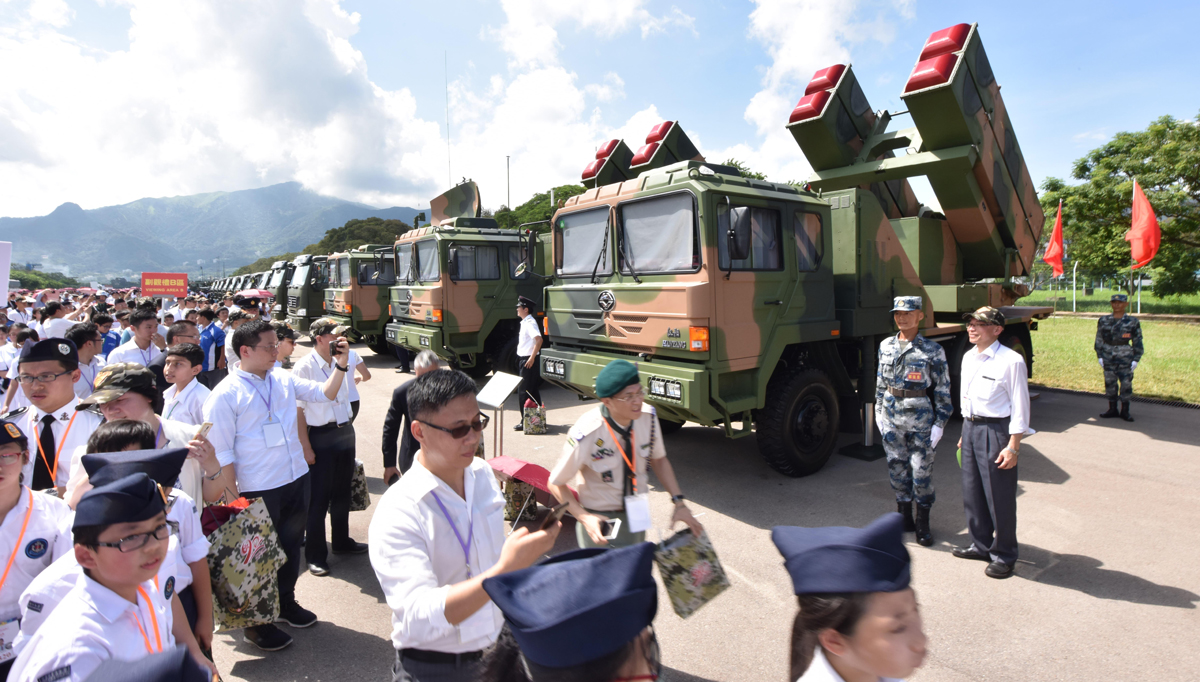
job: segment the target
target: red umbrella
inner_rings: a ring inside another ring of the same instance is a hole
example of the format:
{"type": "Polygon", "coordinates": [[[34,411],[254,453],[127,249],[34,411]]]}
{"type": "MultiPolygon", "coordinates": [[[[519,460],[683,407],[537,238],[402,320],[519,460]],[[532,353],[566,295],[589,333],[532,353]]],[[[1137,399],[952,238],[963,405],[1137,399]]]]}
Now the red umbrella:
{"type": "Polygon", "coordinates": [[[86,294],[92,294],[96,293],[96,289],[87,287],[76,289],[77,293],[86,294]]]}
{"type": "Polygon", "coordinates": [[[235,295],[250,298],[273,298],[274,294],[269,291],[261,289],[248,289],[239,292],[235,295]]]}
{"type": "MultiPolygon", "coordinates": [[[[504,477],[509,477],[532,485],[535,489],[535,497],[540,504],[552,507],[559,504],[548,487],[549,471],[544,467],[507,456],[500,456],[487,460],[493,469],[504,477]]],[[[578,498],[577,493],[571,488],[572,493],[578,498]]]]}

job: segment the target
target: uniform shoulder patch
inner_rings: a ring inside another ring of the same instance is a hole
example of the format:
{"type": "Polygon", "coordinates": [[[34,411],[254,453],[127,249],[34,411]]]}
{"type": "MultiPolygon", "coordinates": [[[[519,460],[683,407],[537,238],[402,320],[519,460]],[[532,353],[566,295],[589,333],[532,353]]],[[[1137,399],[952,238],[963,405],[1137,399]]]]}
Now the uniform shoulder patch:
{"type": "Polygon", "coordinates": [[[56,682],[60,680],[67,679],[71,676],[71,665],[67,665],[51,671],[37,678],[37,682],[56,682]]]}
{"type": "Polygon", "coordinates": [[[47,540],[43,538],[38,538],[29,542],[26,546],[24,552],[27,557],[33,559],[37,559],[45,555],[49,547],[47,540]]]}
{"type": "Polygon", "coordinates": [[[10,423],[5,423],[5,429],[9,436],[13,438],[19,438],[23,435],[20,431],[14,424],[10,423]]]}

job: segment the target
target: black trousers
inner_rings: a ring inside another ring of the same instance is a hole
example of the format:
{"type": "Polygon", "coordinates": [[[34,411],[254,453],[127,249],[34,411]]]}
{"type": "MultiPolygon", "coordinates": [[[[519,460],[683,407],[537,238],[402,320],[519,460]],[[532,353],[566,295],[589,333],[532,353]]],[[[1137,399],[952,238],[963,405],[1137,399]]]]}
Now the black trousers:
{"type": "Polygon", "coordinates": [[[962,472],[963,498],[969,534],[976,549],[1005,564],[1013,565],[1019,556],[1016,534],[1016,497],[1019,467],[1001,470],[996,463],[999,453],[1009,442],[1009,419],[999,423],[985,423],[964,421],[962,436],[962,472]]]}
{"type": "Polygon", "coordinates": [[[539,368],[536,359],[531,367],[526,368],[525,364],[530,356],[518,356],[519,375],[522,380],[518,390],[518,411],[530,396],[541,406],[542,400],[539,389],[541,381],[539,368]]]}
{"type": "Polygon", "coordinates": [[[400,346],[392,345],[397,358],[400,362],[400,369],[404,372],[411,372],[411,363],[414,356],[409,350],[400,346]]]}
{"type": "Polygon", "coordinates": [[[293,481],[277,488],[269,490],[241,493],[247,499],[260,498],[264,501],[287,560],[277,573],[281,608],[295,603],[295,587],[301,567],[300,547],[303,540],[307,520],[310,497],[309,472],[293,481]]]}
{"type": "Polygon", "coordinates": [[[331,522],[332,544],[335,549],[346,548],[355,542],[350,538],[348,523],[351,499],[351,488],[355,458],[355,432],[352,425],[348,424],[340,428],[333,426],[309,427],[309,440],[316,459],[309,472],[311,495],[307,516],[307,533],[304,547],[306,562],[311,563],[324,563],[328,557],[325,529],[325,518],[328,513],[331,522]]]}

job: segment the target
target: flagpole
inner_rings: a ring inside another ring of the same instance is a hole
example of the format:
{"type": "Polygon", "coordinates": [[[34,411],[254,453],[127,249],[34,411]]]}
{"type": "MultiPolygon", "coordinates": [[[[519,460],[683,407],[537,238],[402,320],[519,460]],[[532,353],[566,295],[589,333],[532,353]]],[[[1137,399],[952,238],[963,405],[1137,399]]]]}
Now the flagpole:
{"type": "Polygon", "coordinates": [[[1078,265],[1078,261],[1076,261],[1073,268],[1073,297],[1072,295],[1073,303],[1072,312],[1076,312],[1076,278],[1078,265]]]}
{"type": "Polygon", "coordinates": [[[1141,315],[1141,299],[1142,279],[1139,272],[1138,279],[1138,299],[1137,314],[1141,315]]]}

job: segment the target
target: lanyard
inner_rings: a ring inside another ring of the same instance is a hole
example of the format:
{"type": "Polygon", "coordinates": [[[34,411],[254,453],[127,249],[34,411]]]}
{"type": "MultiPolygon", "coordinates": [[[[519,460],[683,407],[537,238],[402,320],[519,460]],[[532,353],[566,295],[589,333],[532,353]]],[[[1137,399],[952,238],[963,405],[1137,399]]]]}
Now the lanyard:
{"type": "MultiPolygon", "coordinates": [[[[86,377],[90,388],[93,392],[95,389],[94,381],[97,373],[98,373],[98,367],[93,369],[91,377],[86,377]]],[[[83,374],[83,369],[84,365],[80,365],[81,374],[83,374]]]]}
{"type": "Polygon", "coordinates": [[[268,373],[266,378],[267,390],[266,396],[265,397],[258,387],[247,379],[243,378],[243,380],[251,386],[259,397],[263,400],[267,408],[267,422],[272,420],[271,404],[273,387],[272,382],[272,377],[270,373],[268,373]]]}
{"type": "Polygon", "coordinates": [[[156,637],[157,650],[152,647],[149,639],[138,615],[135,608],[134,619],[144,639],[147,652],[152,654],[158,652],[162,652],[162,643],[157,620],[154,610],[154,606],[150,599],[148,594],[143,587],[139,585],[137,591],[145,601],[148,612],[149,611],[153,627],[156,637]]]}
{"type": "Polygon", "coordinates": [[[469,534],[465,543],[454,521],[448,512],[445,506],[436,492],[431,492],[445,518],[449,523],[464,554],[468,576],[468,578],[472,578],[472,572],[469,563],[470,549],[473,538],[473,525],[471,518],[470,510],[468,507],[468,520],[469,534]]]}
{"type": "MultiPolygon", "coordinates": [[[[52,480],[56,483],[57,479],[56,475],[59,462],[59,457],[67,439],[74,422],[79,412],[77,411],[72,414],[67,427],[56,449],[55,454],[56,460],[52,468],[48,462],[40,440],[40,434],[37,440],[38,444],[38,450],[47,469],[51,476],[52,480]]],[[[36,433],[37,427],[36,413],[31,415],[31,422],[34,430],[36,433]]]]}
{"type": "Polygon", "coordinates": [[[158,448],[160,443],[163,439],[163,426],[161,420],[159,420],[159,423],[156,436],[155,447],[158,448]]]}
{"type": "MultiPolygon", "coordinates": [[[[605,425],[612,437],[617,448],[629,469],[631,474],[633,485],[633,493],[637,495],[637,480],[636,469],[632,460],[626,453],[621,443],[622,439],[618,437],[605,418],[605,425]]],[[[630,437],[630,442],[634,459],[636,459],[636,439],[633,420],[631,421],[629,429],[630,437]]]]}
{"type": "Polygon", "coordinates": [[[29,505],[24,518],[21,530],[17,538],[16,543],[7,563],[0,581],[0,592],[2,590],[17,553],[20,550],[24,534],[25,534],[34,504],[32,489],[29,489],[29,505]]]}
{"type": "Polygon", "coordinates": [[[153,359],[152,351],[153,345],[144,351],[139,348],[139,354],[145,359],[144,366],[149,367],[153,359]]]}

